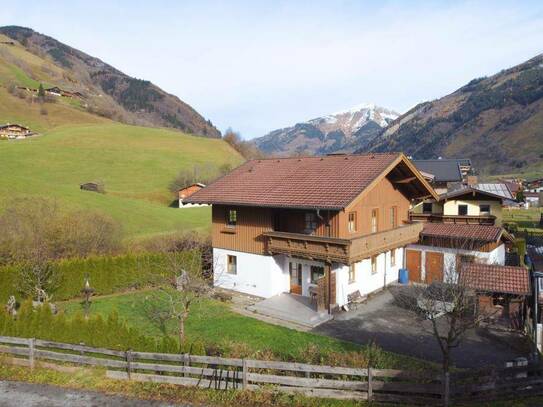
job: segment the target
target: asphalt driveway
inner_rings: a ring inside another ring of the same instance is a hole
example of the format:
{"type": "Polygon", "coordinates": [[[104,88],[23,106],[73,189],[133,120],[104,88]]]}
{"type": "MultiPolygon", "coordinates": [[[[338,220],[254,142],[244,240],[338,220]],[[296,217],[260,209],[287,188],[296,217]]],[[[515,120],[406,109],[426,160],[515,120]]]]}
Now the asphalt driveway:
{"type": "MultiPolygon", "coordinates": [[[[414,313],[396,306],[393,302],[393,298],[388,290],[378,294],[360,306],[355,310],[339,314],[334,319],[315,328],[313,332],[362,344],[374,342],[384,350],[407,355],[439,363],[441,362],[441,352],[435,338],[432,336],[429,323],[420,321],[414,313]]],[[[478,367],[490,365],[502,366],[505,362],[521,356],[527,357],[530,351],[529,346],[524,336],[514,333],[506,333],[482,328],[478,328],[468,332],[459,347],[453,351],[454,361],[457,367],[478,367]]]]}

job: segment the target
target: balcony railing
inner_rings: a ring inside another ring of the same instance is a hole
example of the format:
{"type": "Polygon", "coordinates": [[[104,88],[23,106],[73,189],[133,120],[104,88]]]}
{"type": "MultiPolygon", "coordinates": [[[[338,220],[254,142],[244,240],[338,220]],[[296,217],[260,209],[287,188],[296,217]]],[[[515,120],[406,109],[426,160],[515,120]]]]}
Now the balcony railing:
{"type": "Polygon", "coordinates": [[[269,254],[282,254],[315,260],[350,264],[383,252],[417,242],[423,227],[423,223],[412,223],[394,229],[349,239],[345,239],[326,237],[321,237],[295,233],[279,232],[267,232],[263,234],[267,241],[267,250],[269,254]]]}
{"type": "Polygon", "coordinates": [[[448,215],[440,214],[418,213],[410,213],[409,216],[410,220],[414,222],[448,223],[463,224],[495,225],[496,217],[492,215],[469,216],[467,215],[448,215]]]}

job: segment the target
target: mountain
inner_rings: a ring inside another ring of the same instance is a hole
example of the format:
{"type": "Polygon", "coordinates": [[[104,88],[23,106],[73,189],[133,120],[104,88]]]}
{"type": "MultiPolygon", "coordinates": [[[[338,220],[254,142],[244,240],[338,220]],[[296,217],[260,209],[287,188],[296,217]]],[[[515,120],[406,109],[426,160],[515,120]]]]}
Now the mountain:
{"type": "Polygon", "coordinates": [[[543,170],[543,54],[489,77],[475,79],[449,95],[433,101],[419,104],[398,118],[369,143],[359,145],[357,152],[373,151],[377,152],[392,151],[402,151],[418,159],[445,157],[469,157],[481,174],[525,173],[543,170]]]}
{"type": "Polygon", "coordinates": [[[262,137],[255,139],[255,143],[262,152],[269,155],[299,155],[303,154],[316,155],[340,152],[349,152],[366,145],[375,137],[381,133],[382,129],[399,116],[397,112],[370,104],[361,104],[353,108],[310,120],[306,122],[298,123],[291,127],[275,130],[262,137]]]}
{"type": "Polygon", "coordinates": [[[7,123],[25,125],[38,135],[12,141],[0,136],[0,164],[3,174],[0,183],[0,214],[7,207],[27,198],[52,201],[63,210],[97,212],[112,218],[122,226],[123,235],[127,240],[148,238],[153,236],[192,230],[207,231],[209,227],[209,208],[175,209],[170,206],[174,198],[168,188],[181,171],[200,174],[203,178],[220,175],[221,168],[237,166],[245,160],[222,138],[201,137],[171,128],[153,128],[147,119],[145,127],[136,125],[131,120],[137,116],[118,104],[113,97],[96,87],[88,77],[85,81],[79,79],[82,72],[62,66],[47,53],[32,52],[16,40],[0,33],[0,125],[7,123]],[[82,92],[84,96],[49,91],[40,97],[32,89],[37,89],[41,83],[44,88],[58,87],[65,90],[82,92]],[[103,185],[105,194],[82,191],[79,184],[96,181],[103,185]],[[115,114],[111,119],[96,113],[96,109],[112,109],[115,114]],[[122,115],[131,125],[118,122],[117,114],[122,115]]]}
{"type": "Polygon", "coordinates": [[[31,29],[17,26],[0,27],[0,34],[18,43],[9,44],[10,41],[4,41],[3,45],[16,47],[20,45],[37,57],[51,62],[56,66],[35,70],[31,69],[31,65],[4,51],[0,55],[2,59],[7,58],[17,69],[34,81],[43,82],[43,77],[47,77],[47,85],[72,92],[78,92],[84,96],[86,102],[82,104],[89,112],[121,122],[152,127],[169,127],[178,129],[188,133],[215,138],[220,137],[220,133],[213,125],[190,106],[175,96],[170,94],[148,81],[130,77],[99,59],[64,44],[51,37],[36,32],[31,29]]]}

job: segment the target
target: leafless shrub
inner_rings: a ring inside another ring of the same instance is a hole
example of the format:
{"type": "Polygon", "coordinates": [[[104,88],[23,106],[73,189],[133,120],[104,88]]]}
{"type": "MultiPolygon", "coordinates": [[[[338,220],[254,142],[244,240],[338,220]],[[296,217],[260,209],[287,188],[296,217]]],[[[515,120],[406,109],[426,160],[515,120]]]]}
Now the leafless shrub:
{"type": "Polygon", "coordinates": [[[164,241],[160,250],[164,255],[164,273],[167,277],[163,280],[163,285],[157,293],[151,294],[149,300],[146,304],[147,316],[161,327],[165,331],[166,322],[171,320],[176,321],[178,328],[178,337],[181,344],[185,342],[185,323],[193,306],[212,295],[213,287],[208,276],[212,274],[213,260],[207,256],[212,256],[212,251],[208,245],[200,240],[187,238],[172,245],[172,242],[164,241]]]}
{"type": "Polygon", "coordinates": [[[0,264],[15,264],[20,272],[16,280],[17,290],[27,297],[36,297],[40,290],[49,294],[58,287],[59,281],[53,261],[61,258],[74,257],[83,257],[93,254],[111,253],[119,248],[121,239],[120,227],[111,219],[99,213],[87,212],[64,212],[53,202],[43,199],[28,198],[15,200],[8,206],[0,217],[0,264]]]}

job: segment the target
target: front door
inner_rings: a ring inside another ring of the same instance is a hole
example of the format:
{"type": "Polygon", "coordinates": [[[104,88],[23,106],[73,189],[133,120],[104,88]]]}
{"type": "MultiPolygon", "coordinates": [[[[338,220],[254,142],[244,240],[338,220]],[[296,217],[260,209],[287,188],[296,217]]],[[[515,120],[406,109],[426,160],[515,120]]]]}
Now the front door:
{"type": "Polygon", "coordinates": [[[421,282],[421,252],[414,250],[406,250],[406,267],[409,273],[409,280],[413,282],[421,282]]]}
{"type": "Polygon", "coordinates": [[[302,263],[297,263],[289,262],[290,284],[290,293],[296,294],[298,295],[302,295],[302,263]]]}
{"type": "Polygon", "coordinates": [[[433,282],[443,282],[443,272],[444,258],[443,253],[435,252],[426,252],[426,261],[425,265],[426,273],[426,283],[430,284],[433,282]]]}

